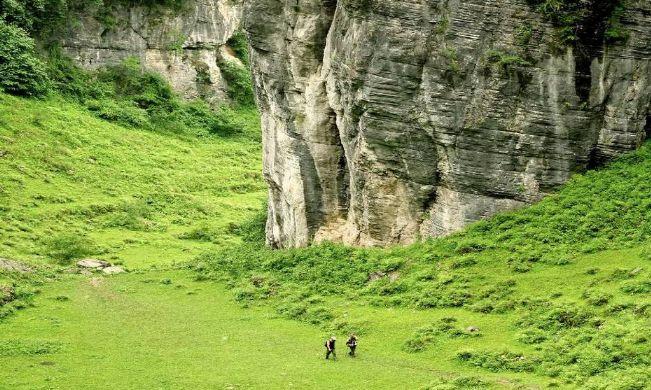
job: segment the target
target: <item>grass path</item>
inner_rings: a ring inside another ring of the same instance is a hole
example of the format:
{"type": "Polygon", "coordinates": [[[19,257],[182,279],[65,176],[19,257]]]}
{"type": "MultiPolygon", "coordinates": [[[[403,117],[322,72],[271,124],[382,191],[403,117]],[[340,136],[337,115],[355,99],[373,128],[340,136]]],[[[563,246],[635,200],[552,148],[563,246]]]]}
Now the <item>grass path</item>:
{"type": "Polygon", "coordinates": [[[386,331],[408,333],[408,329],[397,328],[394,322],[405,317],[399,313],[363,312],[366,317],[387,313],[385,325],[362,337],[360,356],[352,361],[340,345],[338,363],[323,361],[321,343],[326,334],[319,328],[293,321],[278,318],[268,309],[258,308],[243,309],[232,302],[226,292],[217,284],[195,282],[183,271],[153,271],[108,278],[72,276],[49,286],[35,301],[36,307],[23,311],[0,325],[0,366],[12,375],[0,375],[0,389],[106,389],[196,389],[342,388],[350,389],[369,388],[416,389],[437,378],[450,375],[436,367],[426,355],[413,356],[398,351],[401,337],[384,337],[386,331]],[[7,349],[12,343],[20,348],[7,349]],[[171,284],[161,283],[165,279],[171,280],[171,284]]]}

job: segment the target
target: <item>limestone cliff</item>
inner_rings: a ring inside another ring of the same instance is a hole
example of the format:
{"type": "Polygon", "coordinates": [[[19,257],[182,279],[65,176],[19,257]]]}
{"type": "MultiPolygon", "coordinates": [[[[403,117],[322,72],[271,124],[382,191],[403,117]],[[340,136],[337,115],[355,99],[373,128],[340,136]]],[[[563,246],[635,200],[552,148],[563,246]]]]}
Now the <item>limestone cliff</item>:
{"type": "Polygon", "coordinates": [[[446,235],[479,218],[535,201],[564,183],[573,173],[595,166],[619,153],[638,147],[651,129],[651,1],[629,0],[621,20],[628,39],[608,46],[603,39],[588,41],[578,50],[571,45],[560,47],[553,41],[557,29],[527,0],[250,0],[244,18],[252,47],[251,58],[258,101],[263,117],[264,166],[270,192],[267,240],[274,247],[304,246],[315,240],[330,240],[359,245],[377,245],[412,242],[420,237],[446,235]]]}
{"type": "Polygon", "coordinates": [[[128,57],[139,58],[144,67],[163,75],[179,93],[188,98],[201,97],[209,101],[222,101],[225,97],[225,83],[218,65],[222,57],[231,55],[226,44],[240,26],[242,7],[241,0],[190,0],[180,9],[168,9],[158,6],[118,6],[102,18],[90,9],[83,13],[65,35],[62,45],[65,53],[81,65],[90,69],[116,64],[128,57]]]}

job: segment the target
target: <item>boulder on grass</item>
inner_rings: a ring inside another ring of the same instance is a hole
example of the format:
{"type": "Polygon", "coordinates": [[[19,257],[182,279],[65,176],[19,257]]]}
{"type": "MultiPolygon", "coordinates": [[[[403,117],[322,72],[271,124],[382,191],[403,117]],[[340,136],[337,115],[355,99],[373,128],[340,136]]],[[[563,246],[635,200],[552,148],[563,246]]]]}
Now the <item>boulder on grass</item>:
{"type": "Polygon", "coordinates": [[[27,273],[33,271],[32,268],[20,262],[8,259],[0,258],[0,270],[5,270],[10,272],[27,273]]]}
{"type": "Polygon", "coordinates": [[[84,259],[77,262],[77,266],[82,267],[80,268],[97,269],[101,269],[105,268],[110,267],[111,264],[105,261],[94,259],[84,259]]]}
{"type": "Polygon", "coordinates": [[[106,268],[105,268],[101,271],[105,274],[109,275],[118,274],[126,272],[122,267],[118,266],[111,266],[106,268]]]}

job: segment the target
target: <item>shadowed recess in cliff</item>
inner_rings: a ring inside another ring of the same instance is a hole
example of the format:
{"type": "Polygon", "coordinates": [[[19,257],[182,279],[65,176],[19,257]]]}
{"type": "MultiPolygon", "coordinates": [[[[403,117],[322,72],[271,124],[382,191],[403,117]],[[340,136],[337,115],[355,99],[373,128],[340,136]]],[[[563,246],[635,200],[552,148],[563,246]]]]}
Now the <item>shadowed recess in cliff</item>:
{"type": "Polygon", "coordinates": [[[625,40],[626,34],[621,31],[621,19],[624,12],[625,3],[621,0],[589,0],[585,1],[565,0],[527,0],[557,28],[555,42],[561,51],[567,46],[573,46],[575,59],[575,85],[577,96],[584,102],[589,100],[592,78],[591,64],[593,60],[601,55],[605,44],[614,43],[625,40]]]}

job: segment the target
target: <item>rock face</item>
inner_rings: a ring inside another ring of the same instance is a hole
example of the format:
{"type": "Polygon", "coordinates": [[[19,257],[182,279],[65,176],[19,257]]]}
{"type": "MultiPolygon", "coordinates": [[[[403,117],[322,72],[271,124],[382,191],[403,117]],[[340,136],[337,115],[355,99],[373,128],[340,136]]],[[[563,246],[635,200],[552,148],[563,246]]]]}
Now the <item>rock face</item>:
{"type": "Polygon", "coordinates": [[[232,56],[226,44],[240,26],[242,10],[241,0],[189,0],[181,10],[176,10],[142,6],[116,8],[110,16],[114,22],[107,26],[107,22],[90,11],[80,16],[79,23],[70,29],[62,44],[64,52],[82,66],[91,69],[117,64],[129,57],[137,57],[145,68],[157,72],[166,78],[178,92],[187,98],[203,98],[209,101],[222,101],[225,97],[225,83],[218,65],[220,59],[224,56],[232,56]]]}
{"type": "Polygon", "coordinates": [[[258,102],[262,113],[265,175],[270,188],[267,239],[272,247],[301,247],[313,241],[329,240],[358,245],[380,245],[412,242],[423,236],[443,236],[485,216],[535,201],[564,183],[573,173],[597,165],[618,154],[638,147],[651,130],[651,1],[630,0],[621,21],[629,36],[625,42],[613,46],[591,41],[580,50],[554,45],[555,28],[525,0],[298,0],[286,3],[275,0],[250,0],[244,18],[252,47],[251,57],[258,102]]]}

